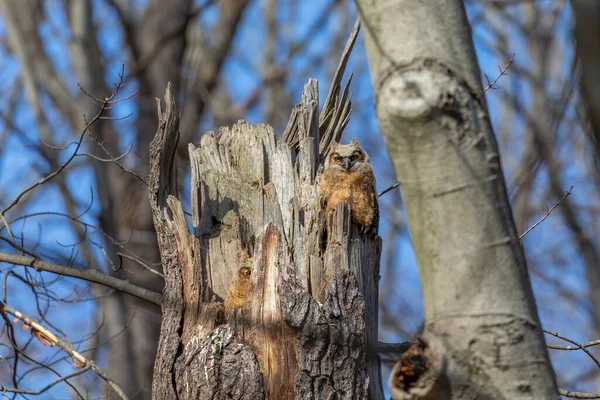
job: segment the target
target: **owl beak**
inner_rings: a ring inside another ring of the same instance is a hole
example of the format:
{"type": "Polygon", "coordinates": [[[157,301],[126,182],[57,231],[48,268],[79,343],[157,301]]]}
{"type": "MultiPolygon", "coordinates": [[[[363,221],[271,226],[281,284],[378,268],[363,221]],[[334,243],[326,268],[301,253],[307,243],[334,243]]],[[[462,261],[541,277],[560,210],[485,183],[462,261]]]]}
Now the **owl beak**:
{"type": "Polygon", "coordinates": [[[342,167],[346,170],[347,170],[348,172],[351,167],[351,163],[350,159],[346,158],[344,158],[341,163],[342,167]]]}

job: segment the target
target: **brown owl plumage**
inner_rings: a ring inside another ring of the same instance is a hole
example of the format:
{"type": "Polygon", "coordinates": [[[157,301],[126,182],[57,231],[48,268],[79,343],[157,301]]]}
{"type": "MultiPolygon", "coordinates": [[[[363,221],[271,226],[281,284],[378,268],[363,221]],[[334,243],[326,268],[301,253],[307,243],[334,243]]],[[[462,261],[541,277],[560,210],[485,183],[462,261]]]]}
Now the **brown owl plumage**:
{"type": "Polygon", "coordinates": [[[325,160],[325,167],[320,179],[321,202],[326,214],[334,210],[342,201],[349,206],[353,221],[362,226],[365,232],[376,234],[379,220],[379,215],[376,188],[376,182],[368,155],[362,148],[355,138],[350,144],[335,144],[325,160]]]}

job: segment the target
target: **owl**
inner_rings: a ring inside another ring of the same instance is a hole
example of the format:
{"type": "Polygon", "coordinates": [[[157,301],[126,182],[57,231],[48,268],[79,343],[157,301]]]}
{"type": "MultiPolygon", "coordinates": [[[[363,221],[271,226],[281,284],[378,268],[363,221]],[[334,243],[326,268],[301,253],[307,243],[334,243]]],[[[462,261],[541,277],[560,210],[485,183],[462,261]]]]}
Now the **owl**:
{"type": "Polygon", "coordinates": [[[247,300],[251,284],[251,260],[249,256],[247,248],[238,249],[237,258],[240,267],[237,273],[237,276],[232,283],[229,289],[224,302],[224,309],[226,317],[230,316],[237,310],[241,310],[247,300]]]}
{"type": "Polygon", "coordinates": [[[327,215],[336,208],[342,201],[349,206],[353,221],[362,227],[364,232],[376,234],[379,220],[379,214],[376,190],[376,182],[369,158],[356,139],[353,139],[349,145],[335,144],[326,159],[324,169],[320,179],[320,190],[321,206],[327,215]]]}

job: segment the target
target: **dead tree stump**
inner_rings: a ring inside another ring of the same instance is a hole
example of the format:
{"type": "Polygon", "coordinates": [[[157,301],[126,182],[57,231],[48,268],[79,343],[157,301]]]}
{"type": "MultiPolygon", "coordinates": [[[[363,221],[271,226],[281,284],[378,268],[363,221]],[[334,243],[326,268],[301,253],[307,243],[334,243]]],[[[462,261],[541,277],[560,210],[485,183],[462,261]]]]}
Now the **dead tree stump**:
{"type": "Polygon", "coordinates": [[[319,245],[320,223],[318,203],[318,179],[322,160],[334,140],[338,140],[351,112],[347,86],[341,91],[340,80],[353,39],[351,38],[322,113],[319,119],[317,82],[313,79],[306,85],[301,104],[294,109],[286,131],[278,140],[271,127],[264,125],[251,126],[243,121],[232,127],[205,134],[199,146],[189,145],[191,165],[191,218],[187,218],[177,197],[174,157],[178,139],[178,118],[174,98],[168,86],[163,111],[159,101],[159,129],[151,145],[150,195],[165,276],[162,329],[154,372],[153,399],[383,399],[379,358],[374,350],[377,343],[379,261],[381,246],[380,238],[368,238],[352,223],[348,208],[341,204],[329,222],[326,249],[319,245]]]}

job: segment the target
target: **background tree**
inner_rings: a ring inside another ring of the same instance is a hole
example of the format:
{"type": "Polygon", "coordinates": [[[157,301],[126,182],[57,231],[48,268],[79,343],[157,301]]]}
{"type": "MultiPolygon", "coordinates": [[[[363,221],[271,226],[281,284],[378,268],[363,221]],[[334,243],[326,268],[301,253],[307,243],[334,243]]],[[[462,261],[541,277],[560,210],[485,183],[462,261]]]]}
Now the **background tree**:
{"type": "MultiPolygon", "coordinates": [[[[524,396],[535,398],[558,397],[528,276],[526,260],[512,219],[497,145],[487,114],[480,74],[462,1],[446,2],[441,13],[436,11],[441,5],[436,1],[415,2],[410,13],[406,13],[403,4],[384,8],[378,0],[357,1],[366,32],[366,45],[376,99],[376,112],[404,197],[408,223],[420,274],[424,300],[425,328],[427,369],[435,369],[440,376],[429,384],[436,398],[516,398],[524,396]],[[455,234],[459,226],[461,235],[455,234]]],[[[397,391],[406,391],[404,371],[399,367],[389,381],[397,380],[397,391]]]]}
{"type": "MultiPolygon", "coordinates": [[[[320,98],[324,98],[341,50],[358,12],[350,2],[196,1],[29,1],[3,0],[1,4],[0,79],[6,89],[0,97],[0,197],[3,270],[6,302],[53,328],[98,365],[129,394],[148,397],[160,318],[158,306],[125,294],[20,266],[29,253],[68,270],[54,270],[68,276],[87,266],[104,275],[84,274],[92,283],[120,277],[158,293],[163,286],[146,188],[149,143],[156,131],[155,97],[161,97],[170,80],[181,112],[180,167],[187,168],[187,142],[198,142],[201,133],[243,118],[255,123],[266,122],[282,133],[293,104],[297,103],[308,76],[320,79],[320,98]],[[77,88],[76,83],[102,102],[112,90],[124,63],[124,84],[114,101],[138,92],[133,98],[113,104],[103,115],[119,119],[96,121],[88,135],[83,115],[91,122],[99,106],[77,88]],[[11,204],[23,190],[60,168],[62,172],[11,204]],[[66,168],[61,168],[76,147],[59,150],[83,135],[81,148],[66,168]]],[[[524,232],[573,185],[573,194],[541,225],[523,239],[543,327],[583,343],[599,337],[593,290],[598,262],[598,181],[592,167],[595,157],[589,140],[587,114],[579,95],[577,65],[570,33],[575,23],[568,1],[533,2],[466,1],[466,7],[481,68],[492,123],[497,135],[518,233],[524,232]],[[490,85],[512,57],[507,76],[490,85]]],[[[399,192],[393,190],[382,197],[382,240],[380,340],[399,343],[419,332],[423,319],[417,273],[399,192]]],[[[6,388],[38,390],[58,377],[76,372],[68,358],[19,331],[6,328],[1,371],[6,388]]],[[[380,191],[394,184],[395,178],[373,115],[374,98],[360,37],[347,69],[353,73],[354,110],[344,140],[358,136],[374,161],[380,191]]],[[[560,387],[593,391],[599,368],[583,351],[551,351],[560,387]]],[[[86,371],[49,387],[58,396],[92,397],[104,390],[95,374],[86,371]]],[[[189,209],[187,169],[180,170],[185,210],[189,209]]],[[[126,293],[144,294],[113,280],[126,293]]]]}

